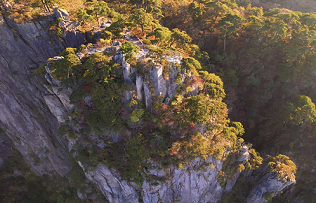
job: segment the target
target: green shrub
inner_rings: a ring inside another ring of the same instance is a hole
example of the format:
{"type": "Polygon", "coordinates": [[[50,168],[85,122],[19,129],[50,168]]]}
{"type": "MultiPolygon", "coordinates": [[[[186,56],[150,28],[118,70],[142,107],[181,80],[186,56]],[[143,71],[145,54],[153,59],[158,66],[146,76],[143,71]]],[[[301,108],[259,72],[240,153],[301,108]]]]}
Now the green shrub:
{"type": "Polygon", "coordinates": [[[191,72],[192,75],[197,76],[198,76],[198,74],[197,70],[203,69],[202,68],[199,62],[195,59],[191,57],[184,57],[182,60],[182,68],[183,68],[188,71],[191,72]]]}
{"type": "Polygon", "coordinates": [[[64,57],[70,54],[76,54],[77,52],[77,48],[67,48],[62,52],[61,52],[60,56],[64,56],[64,57]]]}
{"type": "Polygon", "coordinates": [[[100,37],[111,40],[111,39],[113,35],[113,33],[109,31],[105,30],[101,33],[100,37]]]}
{"type": "Polygon", "coordinates": [[[35,70],[34,75],[39,76],[44,76],[46,73],[46,69],[45,68],[46,64],[44,64],[40,66],[35,70]]]}
{"type": "Polygon", "coordinates": [[[127,159],[127,166],[123,168],[122,169],[122,177],[125,177],[126,180],[132,181],[138,183],[136,184],[141,184],[143,180],[142,169],[144,163],[145,165],[145,161],[149,158],[148,150],[144,147],[145,141],[144,137],[140,134],[139,134],[132,136],[129,140],[127,147],[126,145],[127,159]]]}
{"type": "Polygon", "coordinates": [[[126,57],[125,55],[126,60],[134,58],[133,57],[133,52],[137,52],[141,49],[139,47],[135,45],[131,42],[129,41],[127,41],[123,43],[120,48],[120,52],[121,50],[123,54],[126,54],[126,57]]]}
{"type": "Polygon", "coordinates": [[[276,172],[279,179],[282,180],[286,181],[286,182],[291,180],[291,181],[295,180],[296,166],[294,162],[290,160],[290,158],[289,157],[285,155],[279,154],[278,156],[274,157],[270,157],[271,161],[272,162],[269,162],[270,171],[275,172],[276,172]]]}
{"type": "MultiPolygon", "coordinates": [[[[76,71],[76,69],[80,64],[81,66],[81,62],[78,57],[74,54],[70,53],[71,54],[65,55],[64,59],[56,61],[56,62],[50,64],[50,70],[53,77],[61,81],[62,84],[67,86],[73,84],[74,80],[73,75],[72,73],[76,71]]],[[[67,49],[65,53],[68,52],[67,49]]]]}
{"type": "Polygon", "coordinates": [[[82,51],[83,50],[87,47],[87,46],[83,44],[78,47],[78,52],[82,51]]]}
{"type": "Polygon", "coordinates": [[[178,85],[179,85],[183,82],[182,81],[183,76],[180,72],[175,79],[175,83],[178,85]]]}
{"type": "Polygon", "coordinates": [[[135,109],[131,114],[130,118],[132,122],[138,122],[143,115],[144,113],[144,109],[135,109]]]}
{"type": "Polygon", "coordinates": [[[223,99],[226,95],[224,89],[222,80],[216,75],[212,73],[209,73],[205,71],[200,71],[200,73],[205,82],[204,83],[204,88],[206,93],[209,94],[212,98],[219,99],[223,99]]]}
{"type": "Polygon", "coordinates": [[[261,165],[263,160],[259,153],[254,149],[250,149],[249,151],[250,157],[250,159],[246,165],[246,168],[249,170],[255,170],[259,168],[259,165],[261,165]]]}
{"type": "Polygon", "coordinates": [[[267,192],[263,194],[264,199],[268,201],[271,201],[273,197],[274,193],[272,191],[271,193],[267,192]]]}

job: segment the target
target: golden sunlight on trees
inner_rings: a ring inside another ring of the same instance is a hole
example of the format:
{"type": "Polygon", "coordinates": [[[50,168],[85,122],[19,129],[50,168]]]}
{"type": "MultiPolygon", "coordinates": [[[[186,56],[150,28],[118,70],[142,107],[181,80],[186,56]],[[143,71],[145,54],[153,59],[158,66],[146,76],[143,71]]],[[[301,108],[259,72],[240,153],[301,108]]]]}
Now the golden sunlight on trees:
{"type": "Polygon", "coordinates": [[[277,173],[278,178],[287,182],[288,181],[295,180],[296,166],[293,161],[291,161],[289,157],[281,154],[280,154],[275,157],[270,157],[271,161],[269,163],[270,170],[277,173]]]}
{"type": "Polygon", "coordinates": [[[78,19],[83,21],[86,22],[92,22],[96,21],[98,24],[99,27],[100,25],[100,20],[105,17],[112,18],[118,16],[118,13],[115,12],[114,9],[109,8],[106,2],[101,1],[98,1],[94,2],[89,2],[85,3],[85,8],[79,8],[77,15],[78,19]]]}
{"type": "Polygon", "coordinates": [[[294,125],[301,125],[314,122],[316,118],[316,112],[315,105],[310,98],[304,95],[298,95],[294,98],[293,102],[289,102],[287,105],[286,109],[287,117],[287,121],[294,125]]]}
{"type": "Polygon", "coordinates": [[[146,12],[146,10],[142,8],[141,8],[137,10],[129,17],[130,22],[131,22],[133,27],[137,27],[140,26],[143,35],[144,35],[150,30],[154,30],[152,29],[160,26],[158,22],[158,21],[153,18],[152,14],[146,12]]]}

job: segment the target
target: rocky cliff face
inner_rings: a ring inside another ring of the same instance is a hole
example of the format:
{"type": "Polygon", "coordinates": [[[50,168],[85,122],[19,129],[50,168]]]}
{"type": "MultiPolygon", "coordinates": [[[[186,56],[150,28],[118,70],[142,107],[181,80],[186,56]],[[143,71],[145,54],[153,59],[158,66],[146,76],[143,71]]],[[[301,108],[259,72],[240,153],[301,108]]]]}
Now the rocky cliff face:
{"type": "Polygon", "coordinates": [[[207,162],[213,164],[213,168],[205,167],[207,168],[199,169],[205,162],[197,159],[190,164],[182,169],[178,169],[174,167],[170,167],[168,170],[158,169],[148,171],[150,174],[158,179],[167,179],[164,181],[144,181],[140,187],[132,183],[128,183],[120,178],[116,171],[111,170],[104,165],[100,165],[94,170],[85,170],[86,177],[93,182],[97,184],[98,187],[110,202],[120,203],[121,202],[138,202],[141,200],[146,203],[150,203],[167,202],[165,203],[178,202],[189,203],[208,202],[212,203],[219,202],[224,189],[221,185],[218,179],[220,170],[221,171],[223,162],[210,157],[205,161],[207,162]]]}
{"type": "Polygon", "coordinates": [[[269,201],[281,191],[285,189],[286,187],[295,183],[295,180],[287,181],[280,180],[275,172],[271,172],[269,173],[268,173],[259,180],[253,188],[246,200],[247,203],[254,203],[252,202],[260,203],[264,203],[269,201]]]}
{"type": "MultiPolygon", "coordinates": [[[[223,181],[220,177],[220,173],[223,169],[223,162],[210,156],[204,162],[199,159],[193,161],[181,169],[177,169],[174,165],[165,170],[155,162],[150,163],[157,167],[144,172],[150,174],[153,179],[144,181],[139,185],[123,180],[115,169],[111,169],[102,163],[100,163],[94,168],[79,162],[85,174],[86,178],[97,185],[97,187],[110,202],[138,202],[142,201],[147,203],[166,202],[219,202],[223,194],[231,191],[241,173],[237,171],[230,179],[223,181]],[[206,165],[213,167],[202,167],[206,165]]],[[[125,82],[129,84],[129,90],[124,93],[122,98],[122,102],[126,103],[136,95],[138,99],[143,101],[148,108],[152,102],[152,96],[159,97],[163,102],[168,103],[175,94],[178,85],[175,82],[176,76],[180,73],[184,75],[190,75],[191,74],[176,68],[176,64],[181,64],[181,56],[173,56],[166,58],[170,62],[169,67],[168,81],[163,76],[163,68],[160,64],[155,64],[148,70],[148,75],[135,74],[136,70],[131,65],[126,62],[122,53],[119,52],[114,55],[113,60],[122,65],[122,73],[125,82]]],[[[51,111],[60,122],[64,122],[66,118],[66,111],[72,108],[68,99],[71,90],[60,86],[60,82],[52,77],[48,65],[46,68],[46,79],[53,87],[47,89],[48,94],[44,96],[45,100],[51,111]]],[[[273,173],[268,173],[257,182],[247,199],[247,202],[266,202],[284,188],[294,183],[293,181],[285,182],[281,180],[273,173]]],[[[238,163],[243,164],[250,159],[250,155],[248,151],[248,147],[244,146],[238,153],[238,163]]],[[[98,48],[89,47],[84,52],[90,54],[107,50],[118,50],[117,46],[112,47],[98,48]]],[[[148,49],[143,49],[135,55],[139,60],[147,57],[148,49]]],[[[196,95],[198,91],[198,85],[192,84],[192,91],[187,94],[196,95]]],[[[89,105],[90,100],[88,98],[85,104],[89,105]]],[[[138,44],[137,39],[132,43],[138,44]]],[[[77,56],[82,56],[82,53],[78,53],[77,56]]],[[[113,139],[112,142],[117,142],[117,139],[113,139]]],[[[71,141],[73,146],[76,141],[71,141]]]]}
{"type": "Polygon", "coordinates": [[[12,152],[13,144],[9,138],[8,138],[4,132],[5,131],[0,132],[0,155],[1,153],[0,160],[0,169],[3,163],[8,157],[12,156],[12,152]]]}
{"type": "Polygon", "coordinates": [[[186,202],[190,203],[199,202],[218,202],[220,201],[223,190],[218,180],[219,172],[222,168],[222,162],[211,157],[209,157],[206,161],[213,164],[214,168],[197,169],[205,162],[199,160],[195,160],[191,164],[182,169],[178,169],[174,167],[169,168],[168,170],[158,169],[148,171],[151,175],[161,179],[167,178],[164,182],[154,181],[144,181],[140,187],[132,183],[128,183],[120,179],[119,174],[103,165],[99,165],[96,169],[91,171],[85,170],[86,177],[97,184],[99,188],[109,201],[117,203],[124,202],[139,202],[140,198],[144,202],[148,203],[169,202],[186,202]]]}
{"type": "MultiPolygon", "coordinates": [[[[37,67],[47,61],[48,58],[59,54],[66,46],[67,42],[62,39],[48,35],[46,31],[48,22],[46,21],[22,24],[17,24],[10,18],[4,16],[0,16],[0,96],[0,126],[6,133],[20,152],[27,160],[35,171],[40,175],[47,174],[55,171],[64,177],[71,169],[71,163],[68,156],[67,142],[62,138],[57,136],[58,121],[48,108],[42,94],[45,90],[40,83],[42,79],[38,77],[33,76],[32,72],[37,67]]],[[[1,153],[2,160],[7,153],[1,153]]]]}
{"type": "MultiPolygon", "coordinates": [[[[17,148],[39,175],[48,174],[55,171],[64,177],[72,168],[68,153],[73,143],[57,135],[58,124],[65,121],[67,111],[73,107],[69,103],[69,95],[72,89],[65,89],[50,76],[48,68],[47,80],[53,87],[46,89],[40,84],[41,79],[30,74],[34,68],[43,63],[50,57],[57,55],[64,49],[67,42],[60,38],[51,37],[45,31],[47,22],[40,22],[24,24],[15,24],[12,20],[2,17],[0,28],[0,88],[0,127],[5,131],[7,136],[0,132],[1,146],[0,144],[1,155],[0,161],[10,155],[10,139],[17,148]]],[[[223,182],[218,179],[223,166],[223,162],[212,157],[208,157],[206,161],[195,160],[181,169],[172,166],[165,171],[156,163],[156,169],[148,169],[147,173],[155,179],[145,181],[140,185],[123,181],[118,172],[100,163],[96,168],[92,168],[79,162],[85,173],[87,179],[95,183],[106,198],[111,202],[182,202],[219,202],[224,191],[229,192],[233,187],[240,173],[236,173],[232,179],[223,182]],[[203,167],[206,162],[214,167],[203,167]]],[[[158,65],[151,67],[149,71],[149,77],[138,75],[132,78],[133,69],[124,59],[123,55],[119,53],[112,58],[123,65],[124,82],[129,82],[131,89],[135,90],[137,96],[145,102],[146,106],[150,106],[152,95],[161,96],[161,100],[168,103],[175,93],[176,88],[175,79],[180,71],[170,65],[169,80],[165,80],[163,76],[163,67],[158,65]]],[[[291,183],[284,184],[271,176],[265,176],[254,188],[247,200],[249,202],[264,202],[263,193],[276,193],[291,183]],[[272,186],[267,189],[267,185],[272,186]]],[[[242,163],[250,157],[246,148],[242,149],[239,162],[242,163]]],[[[167,59],[174,64],[181,63],[181,57],[175,56],[167,59]]],[[[122,99],[125,103],[133,97],[127,91],[122,99]]],[[[143,58],[149,51],[144,49],[136,57],[143,58]]],[[[196,94],[198,86],[193,84],[191,94],[196,94]]],[[[74,40],[74,46],[83,38],[79,37],[80,40],[74,40]]],[[[91,49],[90,53],[103,50],[91,49]]],[[[118,50],[118,46],[114,46],[110,49],[118,50]]]]}
{"type": "MultiPolygon", "coordinates": [[[[174,165],[165,170],[155,162],[150,163],[157,168],[146,171],[147,174],[150,174],[153,180],[146,180],[139,185],[124,181],[115,169],[111,169],[100,162],[96,168],[93,168],[80,162],[79,163],[85,173],[87,179],[96,184],[98,188],[109,201],[117,203],[126,202],[138,202],[141,200],[146,203],[167,202],[212,202],[219,202],[224,191],[229,192],[235,183],[240,173],[238,173],[231,179],[226,182],[219,181],[220,171],[222,170],[223,162],[210,156],[204,161],[198,159],[193,161],[182,169],[177,169],[174,165]]],[[[112,58],[116,62],[122,64],[122,70],[124,81],[129,84],[130,91],[126,91],[123,95],[122,102],[126,103],[133,98],[132,92],[134,92],[140,100],[143,100],[147,107],[152,103],[151,97],[154,95],[166,103],[175,95],[177,85],[174,80],[180,71],[182,75],[191,74],[176,68],[175,64],[181,64],[181,56],[174,56],[166,58],[170,62],[169,67],[168,81],[163,78],[163,67],[158,64],[151,67],[146,75],[135,74],[135,69],[126,62],[122,54],[119,52],[112,58]]],[[[51,111],[60,122],[65,122],[65,111],[71,109],[69,102],[66,98],[69,93],[68,89],[62,87],[58,81],[51,76],[49,64],[46,68],[47,73],[45,77],[52,87],[47,89],[47,93],[44,98],[51,111]]],[[[96,48],[90,47],[82,52],[91,54],[95,52],[102,52],[105,50],[118,50],[114,47],[96,48]]],[[[239,162],[243,163],[249,159],[248,147],[244,147],[241,151],[239,162]]],[[[146,58],[149,50],[143,49],[136,55],[138,59],[146,58]]],[[[196,86],[191,93],[193,95],[197,93],[196,86]]],[[[81,52],[76,55],[81,56],[81,52]]],[[[56,60],[60,60],[57,56],[56,60]]]]}

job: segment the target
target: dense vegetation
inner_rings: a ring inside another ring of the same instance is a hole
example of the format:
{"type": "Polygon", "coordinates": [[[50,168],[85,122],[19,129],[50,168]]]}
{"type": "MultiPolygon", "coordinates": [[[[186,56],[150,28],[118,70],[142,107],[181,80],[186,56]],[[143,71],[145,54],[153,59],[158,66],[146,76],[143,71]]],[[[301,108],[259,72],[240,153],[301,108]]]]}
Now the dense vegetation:
{"type": "MultiPolygon", "coordinates": [[[[61,54],[66,58],[50,65],[55,70],[54,75],[65,85],[76,87],[71,99],[78,109],[70,115],[79,119],[80,123],[70,123],[60,128],[60,134],[66,133],[74,139],[79,137],[85,145],[80,148],[81,152],[77,159],[95,164],[101,161],[110,166],[117,168],[125,179],[137,182],[146,177],[140,168],[151,167],[148,160],[155,160],[166,167],[173,162],[180,167],[197,156],[203,159],[209,154],[221,158],[225,149],[238,150],[243,142],[239,136],[245,132],[244,139],[249,142],[263,155],[272,155],[270,168],[282,175],[275,163],[282,161],[287,163],[285,171],[296,172],[297,183],[292,191],[277,196],[273,201],[280,202],[287,202],[297,197],[307,202],[315,202],[313,191],[316,181],[314,177],[315,143],[315,104],[316,96],[313,90],[315,83],[315,66],[316,14],[310,13],[294,12],[286,9],[253,7],[246,1],[214,1],[206,0],[192,1],[168,0],[164,1],[154,0],[145,1],[131,0],[107,0],[106,3],[102,1],[84,3],[80,1],[77,8],[68,9],[67,0],[61,3],[70,11],[72,18],[80,21],[84,30],[100,23],[100,17],[113,20],[113,24],[102,33],[103,42],[120,39],[123,28],[128,28],[151,48],[152,59],[161,63],[167,71],[170,64],[161,56],[178,52],[183,55],[182,68],[195,77],[183,79],[180,73],[177,78],[178,92],[168,106],[157,97],[149,110],[135,97],[127,104],[121,104],[120,100],[123,91],[128,90],[122,81],[121,67],[108,58],[115,53],[97,53],[90,56],[82,62],[74,55],[77,50],[70,50],[61,54]],[[94,149],[89,148],[89,132],[94,134],[105,140],[106,150],[94,149]],[[122,136],[122,141],[114,144],[103,136],[111,128],[122,136]],[[192,83],[202,83],[198,95],[191,96],[192,83]],[[193,129],[204,124],[209,132],[203,135],[193,129]],[[88,106],[81,100],[85,96],[90,96],[93,102],[93,106],[88,106]],[[84,126],[80,132],[68,130],[74,125],[84,126]],[[123,128],[131,129],[131,135],[121,130],[123,128]],[[228,119],[226,103],[231,112],[228,119]],[[279,153],[288,155],[293,161],[284,156],[279,153]],[[216,123],[209,123],[215,117],[216,123]],[[300,167],[294,168],[293,162],[300,167]],[[104,114],[110,110],[112,114],[104,114]],[[230,122],[231,119],[240,122],[230,122]],[[184,114],[187,119],[183,121],[184,114]]],[[[151,62],[142,63],[135,60],[133,54],[138,49],[127,42],[120,49],[128,55],[129,62],[137,68],[137,73],[144,74],[146,69],[151,62]]],[[[46,0],[46,5],[38,1],[25,1],[35,9],[46,9],[56,2],[46,0]]],[[[254,170],[261,161],[256,152],[252,151],[254,161],[245,165],[254,170]]],[[[232,195],[228,201],[241,202],[245,197],[232,195]]],[[[168,80],[168,71],[163,77],[168,80]]]]}
{"type": "MultiPolygon", "coordinates": [[[[42,176],[39,176],[32,171],[30,166],[24,159],[22,155],[15,148],[12,156],[5,160],[0,170],[0,197],[2,202],[13,203],[19,202],[28,203],[40,202],[47,203],[71,203],[90,202],[88,201],[80,200],[77,195],[77,190],[82,192],[85,191],[85,180],[84,174],[80,166],[75,164],[71,173],[69,173],[67,177],[62,177],[54,172],[51,176],[46,175],[42,176]]],[[[98,193],[96,199],[101,202],[107,202],[103,195],[98,193]]],[[[94,187],[91,184],[90,187],[94,187]]]]}
{"type": "MultiPolygon", "coordinates": [[[[164,167],[174,164],[181,168],[192,160],[199,157],[203,160],[212,155],[218,159],[225,159],[224,154],[226,150],[233,150],[237,152],[242,146],[243,140],[239,138],[244,132],[242,124],[238,122],[229,122],[226,104],[221,100],[226,96],[223,87],[223,83],[219,77],[214,74],[203,71],[199,61],[192,57],[184,57],[182,65],[166,61],[166,55],[175,53],[178,47],[189,47],[180,51],[189,52],[192,45],[185,43],[191,41],[190,37],[184,32],[177,30],[172,31],[162,26],[149,33],[147,37],[155,36],[156,37],[147,43],[155,42],[153,45],[149,45],[151,57],[147,58],[147,62],[136,60],[134,53],[140,51],[139,47],[128,41],[123,42],[120,48],[127,61],[134,65],[137,74],[141,74],[146,80],[149,76],[148,68],[160,62],[164,69],[164,79],[169,80],[169,71],[179,71],[176,81],[178,93],[171,99],[170,103],[163,102],[163,96],[154,94],[155,89],[151,87],[152,104],[146,107],[142,100],[140,100],[126,82],[123,82],[123,70],[121,65],[111,60],[115,52],[94,53],[85,57],[81,62],[75,54],[77,50],[70,47],[60,54],[65,58],[59,60],[51,60],[50,69],[53,76],[61,81],[62,85],[71,87],[75,90],[70,97],[72,103],[78,107],[69,115],[73,118],[59,128],[60,135],[68,135],[71,139],[75,139],[79,145],[74,150],[80,154],[75,159],[89,166],[95,166],[101,161],[108,166],[117,169],[125,180],[132,181],[140,184],[144,178],[148,179],[153,178],[144,173],[143,168],[153,168],[151,160],[159,163],[164,167]],[[105,143],[104,150],[90,144],[94,141],[96,136],[105,143]],[[132,98],[122,103],[121,99],[125,91],[132,92],[132,98]],[[113,130],[119,137],[119,141],[114,142],[108,135],[113,130]],[[85,101],[86,97],[91,99],[90,104],[85,101]],[[193,93],[193,86],[197,86],[196,93],[193,93]],[[168,32],[159,33],[163,29],[168,32]],[[202,129],[203,135],[197,129],[202,129]],[[70,130],[74,128],[80,130],[70,130]]],[[[247,170],[255,168],[261,163],[261,158],[256,156],[256,160],[250,160],[254,165],[247,163],[247,170]]],[[[105,30],[108,36],[112,36],[109,30],[105,30]]],[[[151,86],[151,78],[146,81],[151,86]]],[[[98,44],[99,48],[106,45],[98,44]]],[[[186,52],[182,55],[191,55],[186,52]]]]}

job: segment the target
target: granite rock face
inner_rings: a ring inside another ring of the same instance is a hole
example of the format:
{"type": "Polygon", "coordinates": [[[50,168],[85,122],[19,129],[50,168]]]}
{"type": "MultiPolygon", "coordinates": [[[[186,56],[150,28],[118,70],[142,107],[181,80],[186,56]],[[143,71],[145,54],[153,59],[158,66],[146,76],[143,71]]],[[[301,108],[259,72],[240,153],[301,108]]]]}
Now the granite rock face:
{"type": "Polygon", "coordinates": [[[91,181],[95,183],[106,198],[112,203],[123,203],[121,202],[132,203],[139,202],[138,196],[137,194],[136,187],[129,184],[125,181],[119,180],[119,176],[112,171],[107,167],[105,165],[101,165],[97,166],[97,168],[93,170],[85,170],[81,163],[79,161],[79,165],[81,165],[84,171],[87,178],[91,181]]]}
{"type": "MultiPolygon", "coordinates": [[[[198,168],[205,162],[198,159],[193,161],[192,161],[190,165],[186,166],[182,169],[178,169],[171,167],[167,172],[170,176],[172,180],[168,180],[164,183],[157,184],[156,186],[155,182],[150,183],[146,181],[142,184],[143,192],[142,194],[144,202],[181,202],[185,203],[212,202],[219,202],[223,190],[218,179],[219,173],[222,168],[223,162],[213,158],[211,156],[207,158],[206,162],[211,164],[215,167],[211,168],[206,166],[203,170],[198,168]]],[[[156,175],[162,177],[167,176],[163,174],[163,170],[150,171],[152,175],[156,175]]]]}
{"type": "Polygon", "coordinates": [[[282,180],[279,179],[276,173],[277,172],[269,172],[259,180],[255,186],[253,188],[246,200],[246,203],[265,203],[272,199],[276,195],[287,187],[295,183],[295,180],[286,181],[282,180]]]}
{"type": "Polygon", "coordinates": [[[54,13],[55,17],[60,18],[62,18],[63,21],[66,22],[70,21],[70,17],[68,12],[64,9],[54,9],[54,13]]]}
{"type": "Polygon", "coordinates": [[[0,155],[1,153],[0,160],[0,169],[2,166],[4,161],[9,157],[13,155],[13,144],[9,137],[3,131],[1,132],[0,133],[0,155]]]}
{"type": "MultiPolygon", "coordinates": [[[[40,83],[42,78],[34,76],[32,73],[35,68],[46,62],[48,58],[59,54],[65,47],[65,41],[60,38],[56,38],[48,35],[46,31],[48,22],[38,22],[22,24],[17,24],[11,19],[1,15],[0,34],[0,111],[0,122],[3,129],[16,147],[31,165],[34,170],[40,175],[47,174],[55,171],[64,176],[71,170],[72,166],[68,156],[67,141],[57,135],[58,123],[56,118],[47,107],[42,93],[46,91],[40,83]]],[[[5,153],[0,155],[3,159],[5,153]]]]}
{"type": "MultiPolygon", "coordinates": [[[[51,111],[57,119],[59,123],[62,123],[66,121],[66,112],[72,109],[74,105],[70,104],[70,100],[69,98],[72,92],[72,88],[66,88],[62,87],[60,81],[52,77],[49,64],[45,65],[46,73],[45,78],[50,85],[50,87],[46,86],[47,92],[48,93],[43,93],[43,96],[47,105],[51,111]]],[[[62,59],[61,56],[60,59],[62,59]]]]}
{"type": "Polygon", "coordinates": [[[160,202],[169,203],[176,202],[189,203],[218,202],[220,201],[223,190],[218,180],[219,173],[222,168],[223,162],[208,156],[207,162],[213,164],[214,168],[207,167],[198,171],[198,168],[205,162],[198,159],[182,169],[176,169],[174,166],[165,171],[157,165],[157,169],[151,169],[148,173],[159,178],[166,178],[166,180],[162,182],[152,181],[153,182],[144,181],[140,187],[133,183],[129,183],[121,179],[117,172],[108,168],[104,164],[99,164],[95,169],[91,170],[85,169],[83,165],[79,163],[84,170],[86,177],[97,185],[100,190],[109,201],[114,203],[129,202],[129,203],[138,202],[141,198],[144,203],[156,203],[160,202]]]}

